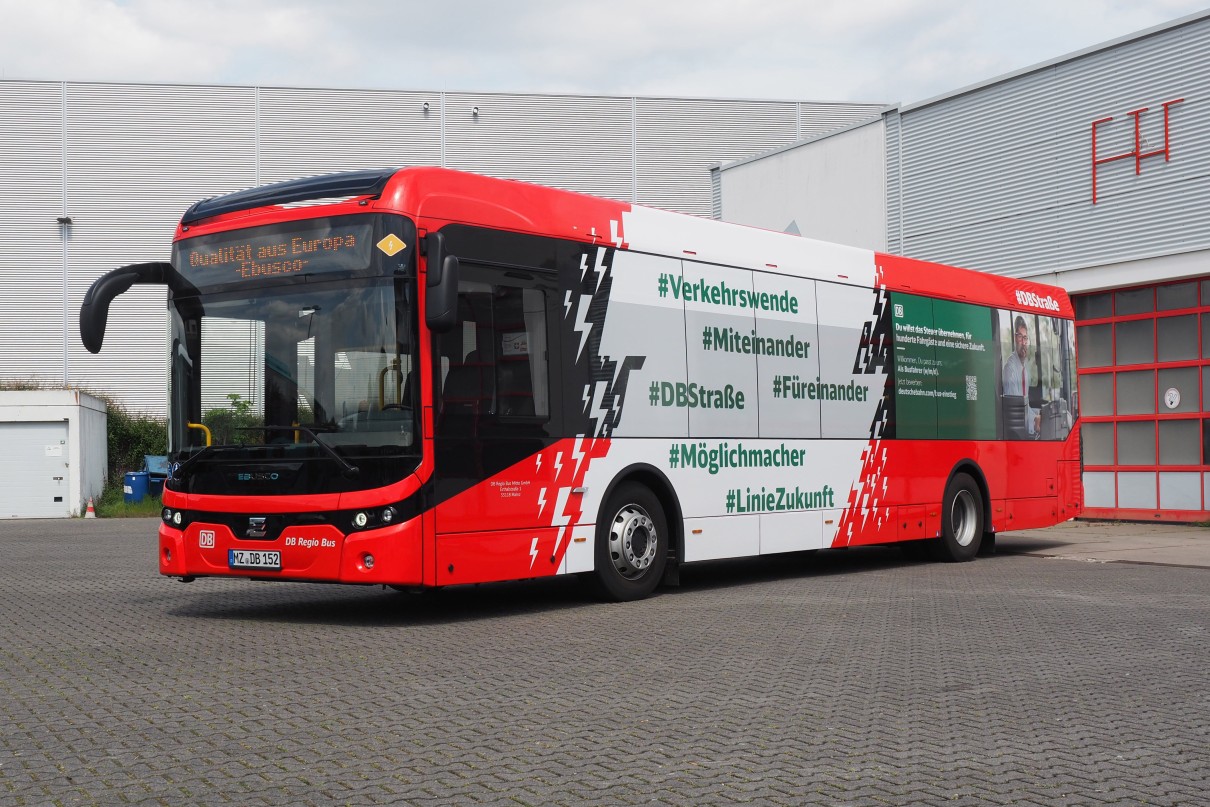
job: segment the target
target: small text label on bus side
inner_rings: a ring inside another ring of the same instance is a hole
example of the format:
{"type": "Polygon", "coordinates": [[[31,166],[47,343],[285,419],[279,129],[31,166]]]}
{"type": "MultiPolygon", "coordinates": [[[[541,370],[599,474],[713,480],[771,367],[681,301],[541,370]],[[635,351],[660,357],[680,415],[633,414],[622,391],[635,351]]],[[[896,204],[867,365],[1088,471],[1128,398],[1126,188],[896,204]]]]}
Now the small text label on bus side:
{"type": "Polygon", "coordinates": [[[711,283],[704,278],[694,280],[667,273],[659,273],[657,280],[657,290],[661,298],[667,297],[670,291],[674,299],[692,302],[700,302],[714,305],[779,313],[799,314],[799,300],[787,290],[778,293],[762,292],[728,286],[726,282],[711,283]]]}
{"type": "Polygon", "coordinates": [[[725,440],[712,445],[703,440],[695,443],[673,442],[669,450],[669,468],[703,469],[714,475],[725,469],[805,467],[806,449],[789,447],[782,443],[775,447],[750,448],[741,443],[733,446],[725,440]]]}
{"type": "Polygon", "coordinates": [[[814,490],[803,490],[796,486],[792,489],[782,486],[769,489],[763,485],[759,491],[754,491],[751,487],[728,489],[726,493],[726,513],[731,514],[756,513],[770,513],[835,507],[834,490],[830,485],[825,485],[821,488],[814,490]]]}
{"type": "Polygon", "coordinates": [[[1015,290],[1015,296],[1018,304],[1022,306],[1057,312],[1061,310],[1059,302],[1052,296],[1042,297],[1035,293],[1021,290],[1015,290]]]}
{"type": "Polygon", "coordinates": [[[745,393],[729,384],[722,388],[711,388],[695,383],[651,381],[648,398],[650,406],[689,408],[739,410],[745,409],[745,393]]]}
{"type": "Polygon", "coordinates": [[[287,536],[284,540],[284,546],[296,546],[308,549],[319,547],[322,548],[335,548],[336,544],[335,540],[327,538],[319,538],[287,536]]]}

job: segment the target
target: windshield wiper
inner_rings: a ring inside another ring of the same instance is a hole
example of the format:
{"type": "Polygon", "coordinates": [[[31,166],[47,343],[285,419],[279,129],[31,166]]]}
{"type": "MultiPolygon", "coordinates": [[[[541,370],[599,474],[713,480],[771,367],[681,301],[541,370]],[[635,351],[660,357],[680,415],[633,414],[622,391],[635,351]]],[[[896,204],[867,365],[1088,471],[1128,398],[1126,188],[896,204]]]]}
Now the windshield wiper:
{"type": "Polygon", "coordinates": [[[341,466],[343,475],[350,479],[360,474],[360,469],[350,463],[342,457],[329,445],[320,439],[317,429],[324,431],[334,431],[334,429],[317,424],[312,427],[299,425],[291,426],[274,426],[238,427],[237,431],[290,432],[297,431],[302,432],[311,438],[324,452],[341,466]]]}

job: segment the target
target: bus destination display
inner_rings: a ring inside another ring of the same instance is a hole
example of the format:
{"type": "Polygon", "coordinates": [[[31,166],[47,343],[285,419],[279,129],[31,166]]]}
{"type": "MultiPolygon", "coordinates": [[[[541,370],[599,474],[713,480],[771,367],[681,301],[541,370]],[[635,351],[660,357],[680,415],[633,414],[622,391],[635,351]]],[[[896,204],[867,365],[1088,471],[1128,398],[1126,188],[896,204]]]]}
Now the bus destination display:
{"type": "Polygon", "coordinates": [[[304,230],[296,224],[288,228],[278,226],[205,236],[180,242],[174,264],[179,272],[199,288],[303,274],[361,271],[370,267],[372,258],[372,222],[332,224],[321,221],[308,222],[304,230]]]}

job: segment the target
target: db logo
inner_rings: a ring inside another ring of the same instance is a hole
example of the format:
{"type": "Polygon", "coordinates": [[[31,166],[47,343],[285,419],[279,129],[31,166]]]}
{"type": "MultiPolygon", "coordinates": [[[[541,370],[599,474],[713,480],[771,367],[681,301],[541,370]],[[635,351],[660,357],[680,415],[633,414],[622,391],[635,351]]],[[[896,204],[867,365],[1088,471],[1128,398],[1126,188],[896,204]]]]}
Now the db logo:
{"type": "Polygon", "coordinates": [[[199,548],[215,548],[215,532],[211,530],[203,530],[199,532],[199,548]]]}

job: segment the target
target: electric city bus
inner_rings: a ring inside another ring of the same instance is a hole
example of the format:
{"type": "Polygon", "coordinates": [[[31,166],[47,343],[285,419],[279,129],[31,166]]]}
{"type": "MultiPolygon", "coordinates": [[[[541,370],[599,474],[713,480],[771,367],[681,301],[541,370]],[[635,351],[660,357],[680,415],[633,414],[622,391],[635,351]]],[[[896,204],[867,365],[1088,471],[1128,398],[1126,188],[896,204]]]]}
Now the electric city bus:
{"type": "Polygon", "coordinates": [[[579,573],[611,600],[641,599],[690,562],[899,541],[946,562],[971,560],[1004,530],[1043,527],[1077,516],[1082,506],[1073,309],[1062,289],[522,183],[429,167],[343,173],[275,184],[197,202],[181,218],[169,262],[133,264],[94,281],[80,310],[82,339],[92,353],[101,349],[110,302],[134,283],[166,285],[170,321],[169,458],[158,547],[160,573],[187,581],[208,575],[424,588],[579,573]]]}

